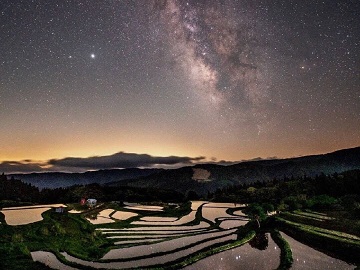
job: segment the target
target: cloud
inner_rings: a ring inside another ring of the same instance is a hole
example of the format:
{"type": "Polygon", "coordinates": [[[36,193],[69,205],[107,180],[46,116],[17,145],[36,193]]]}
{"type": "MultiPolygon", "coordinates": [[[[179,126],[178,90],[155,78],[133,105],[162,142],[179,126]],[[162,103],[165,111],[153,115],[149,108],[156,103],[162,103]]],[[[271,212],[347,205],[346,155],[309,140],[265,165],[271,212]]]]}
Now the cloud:
{"type": "Polygon", "coordinates": [[[148,154],[142,154],[119,152],[114,154],[105,156],[95,156],[83,158],[79,157],[68,157],[60,159],[51,159],[47,161],[24,160],[20,161],[4,161],[0,163],[0,173],[20,173],[43,172],[54,172],[58,171],[67,172],[84,172],[90,170],[113,169],[137,168],[141,167],[148,168],[166,168],[171,169],[199,164],[214,164],[226,166],[249,161],[272,160],[278,158],[276,157],[260,158],[260,157],[247,160],[234,161],[218,160],[213,156],[210,161],[203,156],[195,157],[165,156],[167,157],[156,156],[152,156],[148,154]]]}
{"type": "Polygon", "coordinates": [[[60,159],[53,159],[43,162],[39,162],[30,160],[14,161],[4,161],[0,163],[0,172],[11,173],[24,173],[33,172],[56,171],[61,171],[78,172],[90,170],[125,168],[150,167],[179,167],[192,164],[195,164],[206,159],[203,156],[193,157],[166,156],[166,157],[153,156],[146,154],[142,154],[119,152],[112,155],[104,156],[95,156],[83,158],[77,157],[68,157],[60,159]]]}
{"type": "Polygon", "coordinates": [[[34,162],[30,160],[25,160],[23,161],[4,161],[0,163],[0,172],[9,173],[18,172],[16,173],[33,172],[39,172],[43,171],[43,170],[42,166],[38,163],[34,162]]]}
{"type": "Polygon", "coordinates": [[[164,157],[157,157],[146,154],[140,154],[119,152],[115,154],[107,156],[96,156],[84,158],[79,158],[69,157],[61,159],[53,159],[48,161],[49,165],[64,167],[69,167],[89,169],[100,169],[123,168],[146,167],[151,167],[155,165],[164,165],[187,164],[191,163],[205,159],[205,157],[195,157],[197,158],[185,157],[172,156],[164,157]]]}
{"type": "Polygon", "coordinates": [[[263,157],[258,157],[250,159],[246,159],[234,161],[220,160],[215,159],[217,158],[212,157],[210,161],[207,161],[199,162],[196,164],[214,164],[218,165],[225,166],[233,165],[245,162],[251,162],[262,161],[275,160],[280,159],[280,158],[276,156],[271,156],[273,157],[261,158],[263,157]]]}

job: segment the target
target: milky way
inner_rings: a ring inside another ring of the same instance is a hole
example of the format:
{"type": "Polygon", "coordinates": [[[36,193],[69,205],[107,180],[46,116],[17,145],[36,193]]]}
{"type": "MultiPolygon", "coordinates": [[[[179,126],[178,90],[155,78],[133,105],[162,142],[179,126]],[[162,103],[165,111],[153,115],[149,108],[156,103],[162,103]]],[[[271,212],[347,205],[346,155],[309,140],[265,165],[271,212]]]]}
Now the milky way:
{"type": "Polygon", "coordinates": [[[166,28],[171,50],[170,58],[175,58],[176,64],[180,66],[185,74],[192,82],[194,90],[210,104],[207,105],[217,108],[221,107],[230,110],[229,114],[234,115],[233,111],[239,109],[247,110],[254,109],[267,98],[270,78],[266,61],[266,48],[261,47],[262,41],[257,29],[261,23],[261,19],[256,19],[253,8],[245,5],[234,6],[230,0],[221,4],[213,2],[205,4],[174,1],[166,1],[160,7],[155,4],[159,9],[161,20],[166,28]]]}
{"type": "Polygon", "coordinates": [[[75,1],[5,0],[0,2],[0,75],[0,116],[2,128],[0,132],[0,160],[3,164],[45,166],[49,161],[69,157],[110,156],[121,151],[160,157],[174,156],[191,160],[197,157],[207,157],[201,160],[236,160],[274,156],[284,157],[327,152],[360,144],[360,72],[359,45],[360,1],[304,1],[256,0],[178,1],[174,0],[130,1],[75,1]]]}

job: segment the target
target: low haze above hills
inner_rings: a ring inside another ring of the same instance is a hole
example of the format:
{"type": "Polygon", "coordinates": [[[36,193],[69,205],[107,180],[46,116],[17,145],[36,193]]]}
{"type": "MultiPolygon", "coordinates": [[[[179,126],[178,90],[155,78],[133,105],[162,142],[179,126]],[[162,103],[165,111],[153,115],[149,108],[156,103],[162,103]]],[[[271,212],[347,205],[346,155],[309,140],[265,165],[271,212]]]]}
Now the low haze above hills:
{"type": "Polygon", "coordinates": [[[192,166],[188,166],[176,169],[144,169],[134,168],[91,171],[83,173],[64,173],[56,172],[21,174],[15,174],[9,175],[15,178],[31,184],[40,188],[50,188],[65,187],[77,184],[83,185],[93,183],[98,183],[103,185],[118,186],[150,187],[171,189],[183,192],[193,190],[199,193],[204,193],[208,191],[213,191],[219,188],[231,185],[261,181],[269,181],[275,178],[281,179],[285,176],[289,177],[314,176],[321,173],[329,174],[337,172],[342,172],[347,170],[360,169],[360,147],[345,149],[326,154],[284,159],[261,160],[242,162],[230,165],[206,164],[199,164],[192,166]]]}

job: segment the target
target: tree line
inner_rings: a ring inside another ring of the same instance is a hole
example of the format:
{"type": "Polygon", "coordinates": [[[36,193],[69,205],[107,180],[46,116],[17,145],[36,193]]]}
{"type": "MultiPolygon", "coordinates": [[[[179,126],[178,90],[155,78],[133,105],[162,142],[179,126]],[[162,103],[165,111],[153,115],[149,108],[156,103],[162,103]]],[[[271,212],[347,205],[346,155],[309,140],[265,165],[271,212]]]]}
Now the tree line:
{"type": "Polygon", "coordinates": [[[0,207],[4,207],[18,205],[22,205],[38,203],[46,204],[49,203],[70,203],[79,202],[83,198],[94,198],[100,201],[140,201],[144,202],[149,201],[178,202],[186,201],[186,198],[184,194],[171,190],[166,190],[151,188],[143,188],[124,186],[114,187],[106,186],[102,186],[98,184],[80,185],[75,185],[70,187],[50,189],[46,188],[41,190],[33,185],[26,183],[12,177],[9,180],[6,175],[2,174],[0,177],[0,207]]]}
{"type": "Polygon", "coordinates": [[[224,202],[242,203],[249,204],[254,203],[263,204],[267,211],[276,210],[294,210],[304,208],[344,207],[348,209],[360,216],[360,170],[353,170],[341,173],[337,173],[329,175],[321,174],[314,177],[303,176],[298,178],[285,176],[281,179],[274,179],[271,181],[258,182],[227,187],[220,189],[201,197],[191,190],[188,190],[185,194],[172,190],[167,189],[132,187],[126,186],[102,186],[98,184],[80,185],[65,188],[47,189],[39,189],[32,185],[13,178],[8,179],[6,175],[0,175],[0,207],[4,207],[10,204],[18,204],[26,202],[31,203],[66,203],[79,202],[81,198],[94,198],[100,201],[133,201],[144,202],[149,201],[180,202],[188,200],[203,199],[224,202]]]}
{"type": "Polygon", "coordinates": [[[353,212],[356,216],[360,217],[360,170],[352,170],[341,173],[335,173],[330,175],[320,174],[314,177],[309,177],[305,176],[296,178],[294,177],[285,177],[266,182],[257,182],[253,183],[227,187],[208,194],[208,199],[223,202],[229,202],[251,204],[255,203],[263,205],[268,211],[272,209],[281,211],[286,210],[294,210],[303,208],[318,209],[330,208],[337,209],[345,209],[353,212]]]}

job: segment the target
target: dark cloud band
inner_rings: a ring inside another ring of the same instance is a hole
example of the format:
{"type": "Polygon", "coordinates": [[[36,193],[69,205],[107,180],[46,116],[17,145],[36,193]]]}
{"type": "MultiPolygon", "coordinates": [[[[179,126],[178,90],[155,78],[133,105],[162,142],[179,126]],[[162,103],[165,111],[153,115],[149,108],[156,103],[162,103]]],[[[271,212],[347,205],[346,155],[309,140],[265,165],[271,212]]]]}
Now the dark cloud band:
{"type": "Polygon", "coordinates": [[[61,159],[52,159],[43,163],[39,163],[31,160],[17,161],[5,161],[0,164],[0,172],[10,173],[15,172],[29,172],[52,171],[56,170],[59,171],[64,170],[68,171],[91,170],[105,169],[124,168],[149,167],[157,166],[180,165],[178,166],[197,163],[205,159],[206,158],[202,156],[191,158],[193,157],[183,157],[175,156],[159,157],[146,154],[126,153],[120,152],[112,155],[104,156],[96,156],[84,158],[68,157],[61,159]]]}
{"type": "Polygon", "coordinates": [[[205,159],[205,157],[195,157],[197,158],[172,156],[166,157],[156,157],[146,154],[140,154],[119,152],[115,154],[107,156],[97,156],[85,158],[76,158],[70,157],[62,159],[53,159],[49,161],[49,164],[54,166],[69,167],[92,169],[99,169],[122,168],[145,167],[150,167],[156,165],[173,165],[183,163],[191,163],[195,161],[199,161],[205,159]]]}

